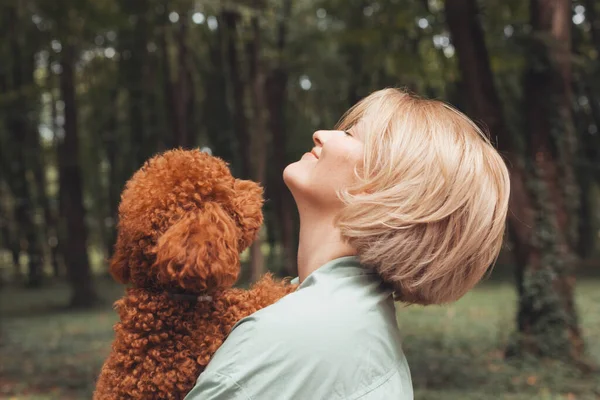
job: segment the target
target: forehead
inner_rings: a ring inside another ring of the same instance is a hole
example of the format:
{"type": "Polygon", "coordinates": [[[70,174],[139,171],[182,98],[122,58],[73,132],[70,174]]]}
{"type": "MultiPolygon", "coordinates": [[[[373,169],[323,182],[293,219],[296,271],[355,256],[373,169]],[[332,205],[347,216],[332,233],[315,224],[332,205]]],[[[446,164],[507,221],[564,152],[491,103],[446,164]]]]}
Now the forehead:
{"type": "Polygon", "coordinates": [[[368,107],[361,107],[360,103],[349,110],[341,119],[336,126],[335,129],[349,132],[355,137],[364,140],[369,129],[367,129],[369,117],[368,107]]]}
{"type": "Polygon", "coordinates": [[[353,129],[362,119],[365,112],[365,109],[361,107],[359,110],[360,103],[346,112],[335,126],[335,129],[347,131],[353,129]]]}
{"type": "Polygon", "coordinates": [[[363,138],[363,139],[374,130],[378,131],[382,129],[393,119],[398,117],[403,114],[402,110],[411,104],[410,97],[404,92],[394,89],[385,89],[373,93],[359,102],[347,111],[342,117],[336,127],[338,129],[348,131],[363,138]]]}
{"type": "Polygon", "coordinates": [[[348,132],[354,137],[362,140],[366,137],[367,129],[367,124],[366,124],[364,119],[359,119],[356,123],[349,127],[345,129],[344,130],[348,132]]]}

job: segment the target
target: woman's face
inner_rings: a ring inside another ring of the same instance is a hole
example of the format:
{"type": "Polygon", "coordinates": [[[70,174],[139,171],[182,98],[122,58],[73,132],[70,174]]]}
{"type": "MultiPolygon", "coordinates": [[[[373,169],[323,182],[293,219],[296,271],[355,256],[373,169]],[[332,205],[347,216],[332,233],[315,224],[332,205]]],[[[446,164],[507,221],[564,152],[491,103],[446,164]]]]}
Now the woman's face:
{"type": "Polygon", "coordinates": [[[355,168],[361,164],[363,159],[363,142],[359,139],[356,129],[352,128],[348,131],[326,130],[317,131],[313,135],[314,146],[310,152],[304,154],[300,160],[289,165],[284,171],[283,176],[286,184],[292,193],[299,207],[306,205],[318,206],[322,209],[337,209],[343,205],[337,194],[338,190],[349,187],[356,181],[355,168]]]}

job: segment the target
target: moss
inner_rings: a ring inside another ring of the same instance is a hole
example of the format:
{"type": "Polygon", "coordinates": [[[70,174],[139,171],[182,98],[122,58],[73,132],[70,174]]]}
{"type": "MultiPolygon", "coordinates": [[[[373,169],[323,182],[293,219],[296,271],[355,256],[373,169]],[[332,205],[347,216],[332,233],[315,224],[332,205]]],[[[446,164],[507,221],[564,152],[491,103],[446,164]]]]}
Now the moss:
{"type": "Polygon", "coordinates": [[[512,355],[532,354],[541,357],[560,359],[567,359],[573,354],[570,333],[577,324],[577,316],[575,310],[569,310],[566,306],[572,300],[564,297],[573,294],[557,290],[572,273],[575,259],[565,244],[566,239],[558,227],[555,204],[545,183],[544,171],[535,166],[531,166],[531,177],[528,182],[528,188],[532,196],[534,207],[536,211],[531,246],[540,258],[535,265],[527,265],[523,270],[521,278],[521,294],[519,300],[519,332],[512,338],[508,353],[512,355]]]}

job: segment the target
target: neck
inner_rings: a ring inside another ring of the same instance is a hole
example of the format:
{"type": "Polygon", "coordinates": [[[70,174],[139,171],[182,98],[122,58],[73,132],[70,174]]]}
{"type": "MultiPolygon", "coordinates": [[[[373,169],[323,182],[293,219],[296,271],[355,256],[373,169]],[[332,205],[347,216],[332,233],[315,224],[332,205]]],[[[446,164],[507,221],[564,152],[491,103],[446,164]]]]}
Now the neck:
{"type": "Polygon", "coordinates": [[[323,265],[328,262],[341,257],[355,255],[356,251],[342,238],[340,230],[334,225],[334,217],[329,215],[300,213],[300,232],[298,254],[298,273],[300,282],[303,282],[306,277],[323,265]]]}

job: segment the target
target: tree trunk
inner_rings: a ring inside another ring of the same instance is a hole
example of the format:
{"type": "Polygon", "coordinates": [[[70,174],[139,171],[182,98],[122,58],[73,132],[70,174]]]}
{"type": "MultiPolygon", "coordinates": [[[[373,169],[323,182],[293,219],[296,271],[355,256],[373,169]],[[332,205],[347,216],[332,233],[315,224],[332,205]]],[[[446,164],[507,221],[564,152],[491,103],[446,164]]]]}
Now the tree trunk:
{"type": "MultiPolygon", "coordinates": [[[[10,251],[13,270],[13,275],[12,280],[19,283],[22,279],[22,276],[20,262],[20,234],[17,226],[14,222],[13,212],[6,203],[5,199],[8,195],[6,192],[2,181],[0,181],[0,235],[3,241],[2,246],[6,248],[10,251]]],[[[7,176],[9,172],[7,168],[2,168],[2,172],[7,176]]]]}
{"type": "MultiPolygon", "coordinates": [[[[598,87],[594,87],[593,83],[598,84],[596,78],[600,72],[600,65],[594,60],[589,60],[595,65],[591,72],[592,76],[584,76],[577,81],[582,87],[583,95],[588,99],[590,106],[590,114],[592,121],[598,130],[600,128],[600,98],[596,95],[598,87]]],[[[596,182],[600,185],[600,154],[600,136],[597,132],[594,134],[588,134],[584,136],[586,140],[581,146],[586,153],[586,157],[595,169],[592,172],[596,178],[596,182]]],[[[600,52],[600,18],[595,7],[595,2],[591,0],[585,0],[586,10],[586,18],[590,23],[592,27],[592,43],[598,55],[600,52]]]]}
{"type": "Polygon", "coordinates": [[[210,65],[206,80],[206,92],[211,94],[209,100],[203,102],[204,113],[205,117],[202,124],[205,128],[213,154],[229,162],[234,176],[240,176],[238,163],[239,161],[234,155],[236,152],[236,138],[232,129],[232,119],[227,100],[227,78],[225,72],[224,53],[222,49],[223,43],[223,29],[218,29],[211,37],[212,41],[208,43],[209,49],[210,65]]]}
{"type": "MultiPolygon", "coordinates": [[[[556,162],[549,151],[549,114],[545,103],[550,95],[563,99],[565,93],[549,93],[541,96],[539,90],[553,86],[546,78],[530,73],[526,79],[526,103],[528,107],[527,117],[532,135],[531,145],[528,154],[533,164],[532,169],[543,174],[543,180],[536,173],[528,174],[517,154],[519,150],[506,125],[499,96],[495,86],[475,0],[454,0],[446,2],[446,16],[465,86],[472,116],[485,122],[492,132],[492,137],[498,137],[498,147],[507,157],[511,175],[511,196],[509,216],[509,232],[514,243],[517,262],[519,300],[518,325],[519,333],[508,350],[507,355],[528,353],[545,357],[568,358],[579,361],[584,350],[573,302],[573,292],[574,278],[569,271],[572,261],[567,239],[561,232],[569,225],[565,217],[565,201],[556,201],[557,192],[553,189],[553,195],[540,195],[548,189],[557,187],[559,177],[553,167],[556,162]],[[557,212],[551,211],[550,202],[557,208],[557,212]],[[546,236],[552,236],[552,240],[545,240],[546,236]]],[[[532,6],[533,27],[539,32],[543,31],[536,19],[538,10],[532,6]]],[[[559,64],[563,67],[558,77],[564,79],[568,78],[565,61],[561,55],[559,64]]],[[[564,35],[564,26],[551,32],[564,35]]],[[[564,118],[571,118],[562,111],[557,114],[564,118]]],[[[566,86],[562,80],[559,87],[564,91],[566,86]]]]}
{"type": "MultiPolygon", "coordinates": [[[[221,14],[221,18],[225,40],[225,49],[229,72],[228,76],[231,90],[229,92],[234,128],[239,144],[238,153],[241,161],[242,177],[264,184],[266,175],[267,121],[267,105],[265,95],[265,76],[260,55],[261,45],[261,38],[258,17],[253,17],[250,22],[250,32],[251,38],[244,43],[245,54],[248,67],[246,83],[242,78],[243,73],[240,67],[238,49],[236,43],[239,15],[235,10],[224,10],[221,14]],[[246,99],[251,100],[247,105],[246,99]]],[[[262,239],[260,235],[250,248],[251,260],[251,278],[254,282],[263,274],[264,264],[264,256],[261,249],[262,239]]]]}
{"type": "Polygon", "coordinates": [[[61,274],[58,253],[57,220],[55,210],[51,207],[46,190],[47,190],[47,185],[45,173],[46,163],[40,143],[39,135],[33,131],[32,152],[36,157],[32,157],[33,171],[36,187],[37,196],[39,205],[43,211],[44,217],[44,232],[46,240],[51,257],[51,263],[54,277],[59,277],[61,274]]]}
{"type": "MultiPolygon", "coordinates": [[[[596,78],[600,72],[600,67],[595,59],[589,59],[592,65],[592,70],[588,72],[587,68],[582,68],[575,81],[579,90],[579,95],[587,98],[589,106],[589,112],[580,106],[580,114],[589,114],[584,120],[585,126],[578,127],[577,131],[580,132],[579,167],[578,175],[580,183],[580,187],[579,238],[577,248],[577,252],[580,258],[591,257],[596,249],[596,242],[598,227],[597,221],[593,218],[594,204],[593,187],[600,184],[600,137],[597,132],[593,133],[588,131],[591,124],[595,125],[596,129],[600,129],[600,101],[596,92],[599,87],[596,78]]],[[[591,27],[591,42],[596,51],[600,53],[600,19],[598,15],[596,2],[592,0],[584,0],[586,18],[591,27]]],[[[589,53],[584,55],[580,53],[577,44],[583,42],[585,33],[581,30],[574,30],[573,34],[579,33],[573,39],[574,51],[578,57],[589,57],[589,53]]],[[[582,121],[581,115],[574,117],[574,121],[582,121]]],[[[587,42],[580,47],[587,47],[587,42]]]]}
{"type": "MultiPolygon", "coordinates": [[[[9,159],[9,154],[13,156],[14,152],[6,145],[0,146],[0,174],[5,181],[0,180],[0,201],[0,225],[2,228],[2,235],[4,239],[4,245],[10,250],[13,269],[13,281],[20,282],[22,277],[20,263],[20,233],[18,229],[18,225],[14,223],[14,216],[13,207],[9,208],[8,201],[3,199],[10,197],[6,193],[7,189],[14,186],[11,179],[15,179],[12,172],[12,163],[9,159]],[[6,189],[4,186],[6,182],[6,189]]],[[[0,93],[6,93],[9,91],[8,78],[9,71],[5,69],[0,68],[0,93]]]]}
{"type": "Polygon", "coordinates": [[[534,290],[550,287],[554,291],[546,293],[531,293],[521,301],[519,326],[522,333],[534,341],[538,352],[580,360],[583,355],[584,345],[578,322],[574,299],[575,280],[573,269],[576,263],[574,248],[577,242],[577,224],[579,189],[573,173],[573,159],[575,152],[575,139],[571,113],[571,10],[570,0],[532,0],[530,11],[534,37],[539,38],[532,52],[533,59],[525,77],[525,92],[526,114],[530,136],[528,152],[531,159],[536,184],[532,192],[537,209],[541,211],[537,217],[538,231],[535,236],[540,250],[540,262],[529,267],[524,276],[534,290]],[[547,68],[538,68],[543,64],[547,68]]]}
{"type": "MultiPolygon", "coordinates": [[[[251,23],[253,39],[246,46],[250,68],[250,84],[252,119],[252,134],[248,157],[251,161],[252,165],[252,179],[257,182],[264,183],[266,180],[266,150],[268,146],[267,125],[267,106],[265,96],[265,77],[262,60],[260,55],[261,45],[260,29],[257,17],[253,17],[251,23]]],[[[260,235],[251,247],[251,261],[252,281],[256,281],[264,274],[264,256],[261,248],[263,240],[260,235]]]]}
{"type": "Polygon", "coordinates": [[[147,1],[144,0],[130,3],[131,11],[137,17],[133,30],[132,35],[130,52],[131,56],[125,63],[128,79],[129,106],[130,128],[131,126],[130,146],[132,166],[130,172],[135,171],[143,165],[149,155],[147,140],[145,116],[145,108],[144,77],[147,49],[147,34],[148,30],[147,17],[147,10],[148,6],[147,1]]]}
{"type": "Polygon", "coordinates": [[[589,161],[586,160],[585,165],[582,166],[578,172],[578,184],[580,188],[580,205],[578,217],[579,222],[578,231],[578,241],[575,249],[578,256],[582,260],[590,257],[593,255],[595,248],[596,232],[598,232],[597,224],[594,217],[595,212],[593,190],[594,183],[593,174],[594,167],[589,165],[589,161]]]}
{"type": "MultiPolygon", "coordinates": [[[[573,121],[576,125],[574,130],[578,133],[577,172],[578,184],[580,192],[578,223],[578,240],[576,248],[576,253],[581,260],[591,257],[594,253],[598,227],[594,217],[594,187],[600,180],[595,178],[600,175],[600,139],[597,134],[590,132],[590,126],[600,127],[600,117],[598,113],[598,101],[591,87],[596,73],[600,70],[596,67],[589,71],[587,67],[581,67],[575,68],[573,76],[575,97],[579,99],[587,99],[587,107],[573,103],[573,121]]],[[[579,58],[589,57],[586,51],[581,51],[587,48],[588,44],[583,30],[573,30],[573,56],[579,58]]],[[[586,17],[593,27],[595,14],[593,10],[588,14],[588,6],[586,3],[586,17]]]]}
{"type": "Polygon", "coordinates": [[[451,34],[453,44],[456,49],[460,69],[463,79],[462,85],[467,94],[469,111],[473,118],[483,121],[489,129],[492,137],[497,137],[497,146],[499,150],[508,160],[507,164],[511,174],[511,194],[508,217],[510,233],[517,249],[515,254],[519,264],[524,265],[528,262],[528,255],[531,251],[530,239],[534,214],[526,188],[525,173],[521,159],[516,148],[512,134],[508,129],[505,121],[501,102],[495,85],[483,34],[483,30],[478,21],[478,13],[475,0],[453,0],[446,3],[446,17],[451,34]]]}
{"type": "Polygon", "coordinates": [[[284,0],[282,17],[278,27],[277,48],[278,54],[277,63],[269,75],[266,85],[269,114],[269,128],[272,138],[272,159],[275,167],[271,174],[269,192],[273,201],[279,234],[283,251],[283,259],[285,270],[288,275],[295,276],[297,272],[296,246],[294,242],[294,205],[292,197],[283,180],[283,172],[287,164],[286,151],[287,145],[285,115],[287,92],[288,73],[284,61],[284,54],[287,32],[287,22],[291,13],[291,0],[284,0]]]}
{"type": "Polygon", "coordinates": [[[591,29],[591,33],[592,43],[596,49],[600,49],[600,18],[598,18],[597,8],[597,0],[585,0],[583,1],[585,8],[585,15],[590,24],[591,29]]]}
{"type": "Polygon", "coordinates": [[[113,248],[116,242],[117,232],[118,208],[122,186],[122,175],[119,167],[118,158],[117,127],[118,123],[117,119],[118,111],[118,89],[113,89],[110,96],[113,109],[109,114],[110,116],[106,131],[104,135],[104,148],[109,167],[108,178],[108,210],[110,223],[106,245],[107,254],[110,258],[113,253],[113,248]]]}
{"type": "Polygon", "coordinates": [[[177,78],[174,87],[177,91],[172,93],[172,100],[175,105],[175,117],[177,121],[174,125],[178,128],[174,133],[175,137],[174,141],[177,147],[189,148],[192,145],[194,136],[192,119],[193,115],[189,112],[193,109],[193,101],[194,89],[188,64],[190,60],[188,55],[188,51],[186,42],[187,36],[187,21],[181,20],[179,23],[179,28],[175,35],[177,44],[177,56],[178,60],[177,67],[177,78]]]}
{"type": "Polygon", "coordinates": [[[74,66],[76,58],[75,49],[71,44],[65,43],[61,53],[62,72],[60,78],[60,86],[64,107],[65,122],[64,129],[64,139],[59,154],[60,188],[61,203],[66,224],[67,244],[65,248],[65,259],[69,278],[72,289],[71,306],[79,308],[91,307],[97,300],[97,296],[94,290],[87,250],[87,231],[85,223],[85,211],[83,200],[82,179],[79,158],[79,151],[74,66]]]}
{"type": "Polygon", "coordinates": [[[33,84],[33,75],[30,76],[22,70],[26,67],[27,63],[34,63],[33,59],[23,59],[21,52],[21,45],[19,41],[19,33],[17,29],[18,19],[17,9],[12,7],[7,9],[7,21],[10,33],[10,47],[12,63],[11,67],[12,83],[11,89],[14,93],[18,93],[8,106],[6,122],[6,127],[12,138],[12,142],[15,146],[12,172],[11,189],[15,198],[15,213],[16,221],[23,236],[28,256],[28,286],[37,287],[42,284],[43,270],[42,249],[34,220],[35,210],[34,202],[27,178],[27,155],[29,140],[33,130],[28,119],[30,94],[33,84]]]}
{"type": "MultiPolygon", "coordinates": [[[[37,194],[38,204],[43,211],[45,224],[44,225],[44,232],[47,245],[50,252],[52,268],[54,277],[58,277],[62,274],[59,261],[58,246],[57,211],[52,206],[48,197],[47,190],[46,172],[47,162],[42,145],[40,136],[37,132],[37,129],[32,127],[31,140],[30,144],[32,157],[31,158],[37,194]]],[[[52,92],[54,86],[50,80],[53,76],[48,63],[47,78],[47,85],[52,92]]],[[[52,125],[54,126],[55,116],[55,103],[53,98],[51,102],[52,112],[52,125]]]]}
{"type": "MultiPolygon", "coordinates": [[[[60,223],[62,217],[61,213],[60,194],[59,192],[58,208],[54,210],[54,239],[49,242],[51,251],[52,263],[54,269],[53,272],[55,277],[61,275],[61,265],[59,261],[62,255],[62,269],[64,269],[64,255],[60,254],[62,253],[62,249],[66,241],[66,237],[64,224],[60,223]]],[[[47,69],[47,73],[48,79],[52,79],[52,82],[49,81],[49,88],[51,107],[51,123],[53,134],[53,145],[55,152],[56,160],[59,161],[60,142],[58,133],[59,129],[57,122],[58,113],[57,106],[56,97],[54,92],[55,84],[54,80],[55,76],[51,69],[51,61],[49,58],[47,69]]]]}
{"type": "Polygon", "coordinates": [[[175,87],[172,76],[171,69],[168,34],[170,27],[170,23],[168,17],[168,1],[163,4],[164,10],[163,21],[159,38],[162,55],[162,60],[163,86],[165,106],[167,113],[168,128],[165,133],[164,142],[167,148],[172,148],[177,146],[177,138],[181,137],[182,127],[179,126],[180,120],[177,116],[177,100],[175,97],[175,87]]]}
{"type": "MultiPolygon", "coordinates": [[[[363,66],[365,49],[360,43],[351,43],[346,45],[344,51],[348,57],[347,61],[351,74],[352,78],[349,83],[348,92],[347,103],[349,107],[354,105],[367,94],[367,88],[364,87],[365,79],[363,66]]],[[[364,8],[368,5],[368,1],[362,0],[356,5],[350,9],[349,28],[360,32],[364,28],[366,20],[363,13],[364,8]]],[[[355,34],[353,37],[357,40],[360,34],[355,34]]]]}
{"type": "Polygon", "coordinates": [[[158,152],[162,152],[166,150],[166,145],[164,142],[164,133],[167,129],[166,128],[164,116],[164,108],[161,102],[161,91],[160,87],[156,87],[156,82],[160,82],[160,68],[161,58],[155,53],[146,55],[146,75],[143,89],[146,96],[146,104],[148,116],[147,138],[148,144],[152,154],[158,152]]]}
{"type": "Polygon", "coordinates": [[[224,45],[228,67],[228,76],[230,84],[229,99],[233,122],[234,131],[237,138],[237,156],[240,161],[240,174],[242,178],[251,178],[252,165],[249,153],[250,149],[250,133],[248,129],[248,122],[245,113],[244,101],[245,97],[245,90],[238,59],[238,54],[236,42],[237,34],[237,27],[239,16],[235,11],[224,10],[221,14],[220,22],[223,26],[224,45]]]}

